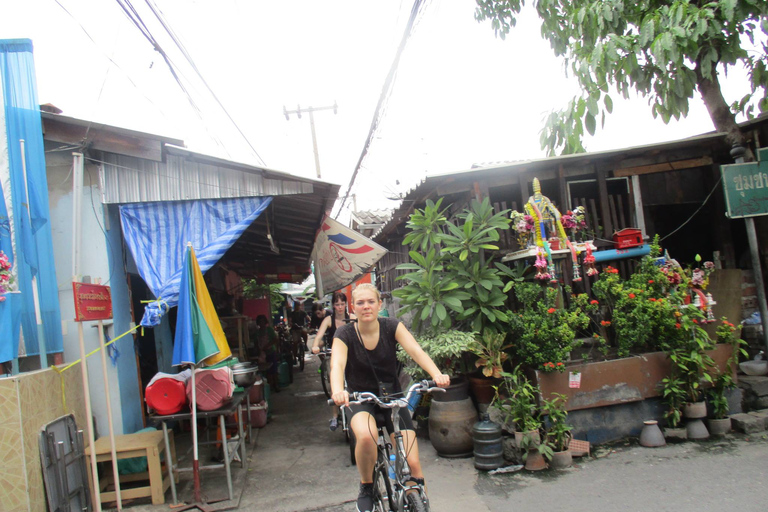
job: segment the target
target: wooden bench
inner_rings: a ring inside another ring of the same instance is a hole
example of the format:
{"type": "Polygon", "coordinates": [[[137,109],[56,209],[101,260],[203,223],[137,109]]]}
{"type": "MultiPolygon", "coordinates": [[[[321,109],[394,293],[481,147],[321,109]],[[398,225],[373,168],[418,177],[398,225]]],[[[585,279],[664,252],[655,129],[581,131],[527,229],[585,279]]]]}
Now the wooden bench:
{"type": "MultiPolygon", "coordinates": [[[[169,431],[170,461],[166,453],[164,465],[168,474],[164,478],[159,455],[165,451],[165,445],[162,431],[158,430],[153,432],[145,432],[115,436],[115,446],[117,458],[122,459],[137,457],[146,457],[148,466],[147,471],[142,473],[120,475],[121,491],[121,500],[150,497],[153,505],[165,503],[165,491],[170,487],[172,478],[171,469],[176,461],[176,454],[173,433],[169,431]],[[148,481],[148,485],[140,487],[123,488],[123,483],[133,482],[148,481]]],[[[114,489],[114,480],[111,469],[99,477],[100,500],[102,504],[116,501],[116,491],[107,489],[114,489]]],[[[95,441],[96,462],[111,462],[112,458],[110,438],[106,436],[95,441]]],[[[89,477],[92,483],[92,466],[88,463],[89,477]]],[[[91,450],[89,445],[85,450],[86,457],[90,457],[91,450]]]]}

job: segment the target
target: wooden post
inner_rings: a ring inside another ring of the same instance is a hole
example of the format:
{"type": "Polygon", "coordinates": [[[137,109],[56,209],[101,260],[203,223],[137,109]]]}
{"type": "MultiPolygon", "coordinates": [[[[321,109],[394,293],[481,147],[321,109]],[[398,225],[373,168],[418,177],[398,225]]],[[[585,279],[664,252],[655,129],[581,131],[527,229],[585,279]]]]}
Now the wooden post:
{"type": "MultiPolygon", "coordinates": [[[[114,481],[116,502],[118,511],[122,511],[122,502],[119,478],[118,464],[111,407],[110,390],[107,373],[108,369],[106,361],[106,348],[104,342],[104,337],[103,320],[99,319],[97,322],[101,359],[106,406],[111,453],[114,481]]],[[[96,284],[101,284],[101,278],[97,278],[96,284]]]]}

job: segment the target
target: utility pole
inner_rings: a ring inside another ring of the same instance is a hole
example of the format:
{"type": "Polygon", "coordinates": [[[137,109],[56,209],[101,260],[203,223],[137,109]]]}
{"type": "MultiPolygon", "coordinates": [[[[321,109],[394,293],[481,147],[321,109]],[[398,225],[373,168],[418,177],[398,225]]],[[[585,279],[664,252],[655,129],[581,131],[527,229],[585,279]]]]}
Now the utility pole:
{"type": "Polygon", "coordinates": [[[328,110],[333,110],[335,115],[337,112],[337,104],[335,101],[332,106],[314,107],[310,106],[302,109],[298,104],[297,109],[289,111],[284,106],[283,109],[286,120],[290,120],[289,114],[297,114],[297,117],[300,119],[303,112],[309,113],[310,124],[312,137],[315,163],[316,166],[317,178],[321,180],[321,175],[318,150],[316,136],[313,113],[317,111],[328,110]]]}

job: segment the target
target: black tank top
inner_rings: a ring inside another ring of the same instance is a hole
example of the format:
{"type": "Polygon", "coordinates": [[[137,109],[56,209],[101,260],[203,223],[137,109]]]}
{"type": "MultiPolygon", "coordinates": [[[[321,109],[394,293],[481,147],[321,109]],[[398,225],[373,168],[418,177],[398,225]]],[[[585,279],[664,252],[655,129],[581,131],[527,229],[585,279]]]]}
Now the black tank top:
{"type": "Polygon", "coordinates": [[[345,374],[348,390],[353,391],[365,391],[377,394],[379,389],[376,377],[385,383],[392,385],[395,392],[401,391],[398,379],[398,362],[396,356],[397,344],[395,333],[400,321],[394,318],[387,318],[379,317],[378,320],[380,332],[378,344],[374,350],[366,349],[357,335],[354,323],[338,327],[335,337],[347,345],[348,353],[345,374]]]}

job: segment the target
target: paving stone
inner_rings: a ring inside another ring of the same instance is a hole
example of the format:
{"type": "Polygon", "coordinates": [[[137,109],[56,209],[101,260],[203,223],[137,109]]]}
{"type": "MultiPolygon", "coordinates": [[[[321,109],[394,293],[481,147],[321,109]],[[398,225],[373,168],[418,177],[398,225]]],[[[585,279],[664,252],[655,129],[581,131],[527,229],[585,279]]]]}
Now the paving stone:
{"type": "Polygon", "coordinates": [[[768,409],[761,409],[763,410],[753,411],[749,412],[748,414],[755,417],[760,418],[763,422],[763,427],[764,429],[768,429],[768,409]]]}
{"type": "Polygon", "coordinates": [[[734,430],[745,433],[753,433],[765,431],[765,426],[762,418],[757,416],[751,415],[747,413],[740,413],[731,416],[733,426],[734,430]]]}
{"type": "Polygon", "coordinates": [[[768,396],[768,377],[764,376],[739,376],[738,386],[758,396],[768,396]]]}

